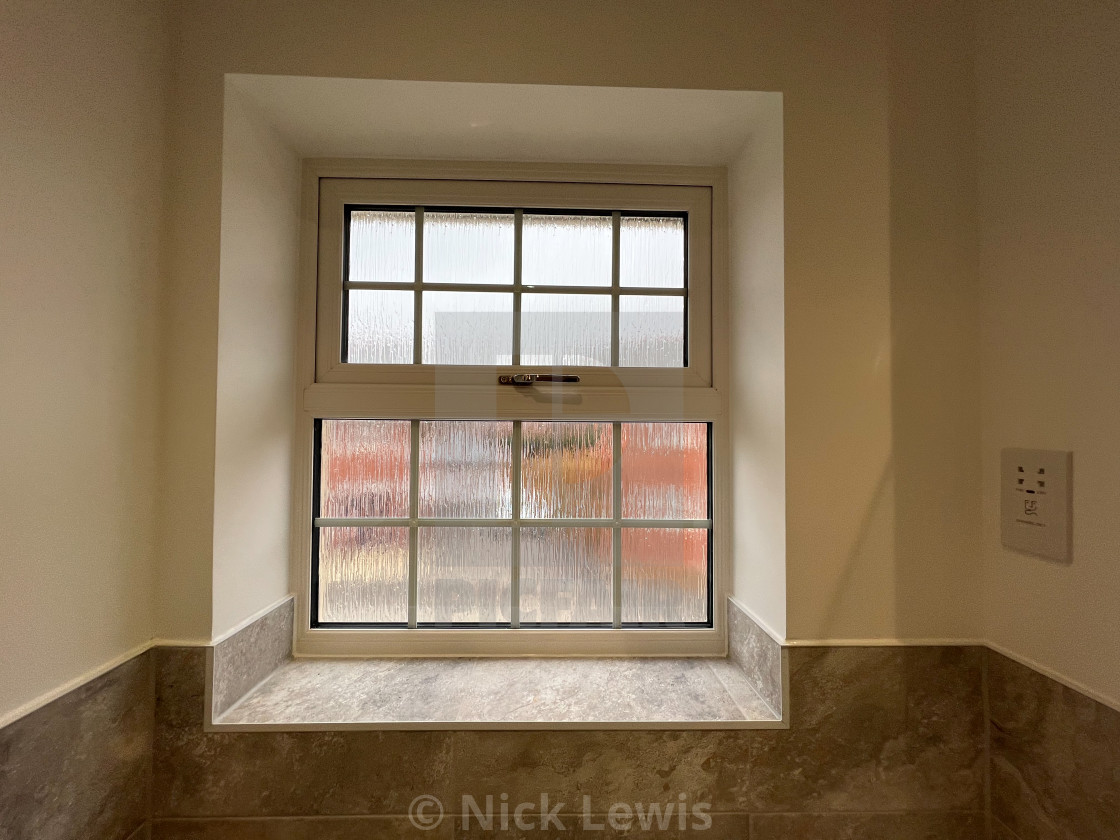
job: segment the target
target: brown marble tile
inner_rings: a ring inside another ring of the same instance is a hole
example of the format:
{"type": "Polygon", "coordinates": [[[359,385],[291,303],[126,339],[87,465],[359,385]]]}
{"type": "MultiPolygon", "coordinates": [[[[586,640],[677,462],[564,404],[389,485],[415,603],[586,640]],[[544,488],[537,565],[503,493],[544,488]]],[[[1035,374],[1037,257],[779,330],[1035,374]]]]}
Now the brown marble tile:
{"type": "Polygon", "coordinates": [[[791,648],[791,730],[752,732],[751,773],[748,810],[760,812],[849,811],[873,812],[922,810],[973,811],[982,809],[984,757],[982,703],[982,651],[976,648],[791,648]]]}
{"type": "Polygon", "coordinates": [[[294,599],[289,599],[270,612],[229,638],[214,646],[213,653],[212,695],[213,713],[215,719],[229,709],[251,689],[291,658],[294,611],[294,599]]]}
{"type": "Polygon", "coordinates": [[[993,815],[1023,840],[1116,840],[1120,835],[1120,713],[995,652],[988,651],[992,805],[993,815]]]}
{"type": "Polygon", "coordinates": [[[997,819],[992,818],[991,823],[991,835],[990,840],[1022,840],[1018,836],[1013,833],[1007,826],[997,819]]]}
{"type": "Polygon", "coordinates": [[[153,817],[234,817],[381,814],[405,813],[413,797],[425,793],[442,795],[450,762],[451,734],[423,732],[294,732],[222,733],[202,731],[202,692],[205,668],[204,650],[179,648],[161,650],[157,662],[157,718],[154,744],[153,817]]]}
{"type": "Polygon", "coordinates": [[[432,829],[422,831],[413,826],[406,816],[395,817],[285,818],[245,819],[157,820],[153,826],[152,840],[412,840],[420,838],[427,840],[449,840],[452,836],[452,827],[448,821],[432,829]]]}
{"type": "Polygon", "coordinates": [[[154,771],[154,815],[159,816],[277,816],[382,814],[401,813],[416,795],[431,793],[438,796],[444,789],[450,757],[450,735],[430,732],[267,732],[247,734],[223,734],[162,730],[156,736],[154,771]]]}
{"type": "Polygon", "coordinates": [[[144,653],[0,730],[0,836],[6,840],[118,840],[129,836],[147,817],[153,719],[151,655],[144,653]]]}
{"type": "Polygon", "coordinates": [[[729,598],[727,603],[729,658],[737,663],[760,696],[780,719],[783,702],[782,646],[772,638],[729,598]]]}
{"type": "Polygon", "coordinates": [[[587,811],[598,812],[617,802],[674,802],[682,792],[693,802],[707,802],[715,812],[739,812],[747,798],[749,735],[747,731],[677,730],[616,731],[460,732],[455,734],[452,787],[454,802],[469,794],[479,800],[487,794],[508,794],[511,802],[537,801],[546,792],[553,803],[562,802],[578,811],[585,809],[583,796],[592,797],[587,811]]]}
{"type": "Polygon", "coordinates": [[[982,812],[968,813],[813,814],[776,814],[752,815],[750,822],[750,840],[985,840],[985,819],[982,812]]]}
{"type": "Polygon", "coordinates": [[[155,679],[155,713],[158,727],[165,729],[176,729],[201,730],[205,720],[205,690],[207,649],[203,647],[159,647],[152,651],[155,679]]]}
{"type": "Polygon", "coordinates": [[[458,840],[539,840],[546,837],[556,837],[611,840],[622,838],[629,840],[685,840],[689,838],[704,838],[708,840],[748,840],[749,816],[745,814],[711,814],[700,818],[686,810],[683,825],[674,811],[666,814],[660,823],[654,815],[644,812],[644,821],[635,813],[619,810],[613,816],[609,814],[559,814],[556,818],[564,828],[558,830],[555,823],[550,823],[548,831],[539,830],[537,821],[527,822],[532,828],[518,829],[513,822],[513,815],[509,816],[506,828],[502,828],[497,814],[490,829],[472,820],[465,828],[460,820],[455,820],[452,836],[458,840]]]}
{"type": "Polygon", "coordinates": [[[133,834],[129,836],[127,840],[152,840],[151,827],[151,823],[145,820],[145,823],[138,827],[133,834]]]}

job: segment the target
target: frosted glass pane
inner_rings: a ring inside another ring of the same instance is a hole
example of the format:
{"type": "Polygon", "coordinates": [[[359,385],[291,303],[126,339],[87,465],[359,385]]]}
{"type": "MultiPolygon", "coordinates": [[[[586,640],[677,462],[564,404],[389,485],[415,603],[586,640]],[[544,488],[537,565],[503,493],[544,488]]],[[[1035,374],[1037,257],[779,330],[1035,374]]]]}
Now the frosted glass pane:
{"type": "Polygon", "coordinates": [[[627,528],[622,531],[622,617],[623,623],[707,622],[708,580],[708,531],[701,529],[665,529],[627,528]]]}
{"type": "Polygon", "coordinates": [[[662,288],[685,288],[685,231],[684,220],[680,218],[648,217],[622,217],[620,228],[620,285],[631,287],[662,288]]]}
{"type": "Polygon", "coordinates": [[[622,448],[622,517],[629,519],[708,519],[708,456],[707,425],[702,423],[623,423],[621,428],[622,448]]]}
{"type": "Polygon", "coordinates": [[[522,517],[529,519],[564,518],[610,518],[612,504],[612,431],[610,423],[558,422],[527,422],[522,423],[522,517]]]}
{"type": "Polygon", "coordinates": [[[405,291],[351,290],[348,294],[347,345],[346,361],[350,363],[385,364],[407,364],[413,362],[414,314],[414,292],[405,291]]]}
{"type": "Polygon", "coordinates": [[[606,295],[552,294],[527,294],[522,295],[521,338],[521,365],[568,366],[608,366],[610,362],[611,328],[611,299],[606,295]]]}
{"type": "Polygon", "coordinates": [[[425,212],[423,223],[423,281],[429,283],[484,284],[512,284],[514,279],[514,214],[425,212]]]}
{"type": "Polygon", "coordinates": [[[410,452],[410,421],[360,420],[323,420],[321,436],[320,493],[320,517],[408,518],[409,513],[410,452]]]}
{"type": "Polygon", "coordinates": [[[627,296],[620,296],[619,319],[619,365],[626,367],[684,367],[685,331],[683,298],[674,296],[627,296]]]}
{"type": "Polygon", "coordinates": [[[520,623],[608,623],[612,621],[612,533],[608,528],[525,528],[521,530],[520,555],[520,623]]]}
{"type": "Polygon", "coordinates": [[[522,284],[529,285],[597,286],[609,287],[612,282],[612,220],[609,216],[550,215],[524,214],[522,234],[522,284]]]}
{"type": "Polygon", "coordinates": [[[512,533],[510,528],[481,528],[437,527],[419,529],[418,539],[417,604],[417,621],[424,623],[509,623],[511,609],[511,557],[512,533]]]}
{"type": "Polygon", "coordinates": [[[423,292],[422,362],[426,364],[506,365],[512,362],[512,295],[480,292],[423,292]]]}
{"type": "Polygon", "coordinates": [[[352,211],[350,219],[349,262],[348,280],[353,281],[411,283],[415,281],[415,213],[411,211],[352,211]]]}
{"type": "Polygon", "coordinates": [[[419,516],[430,518],[506,518],[512,516],[511,493],[511,449],[512,423],[481,421],[423,421],[420,425],[419,478],[419,516]]]}
{"type": "Polygon", "coordinates": [[[319,621],[327,622],[408,623],[408,580],[409,528],[358,528],[319,528],[319,621]]]}

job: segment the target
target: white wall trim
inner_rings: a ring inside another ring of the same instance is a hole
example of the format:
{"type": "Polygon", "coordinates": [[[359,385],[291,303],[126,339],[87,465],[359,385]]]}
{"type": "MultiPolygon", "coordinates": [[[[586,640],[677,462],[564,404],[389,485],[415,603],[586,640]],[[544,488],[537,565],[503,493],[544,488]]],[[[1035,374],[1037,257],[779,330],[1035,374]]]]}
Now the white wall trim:
{"type": "Polygon", "coordinates": [[[263,618],[289,601],[295,598],[294,593],[290,593],[258,611],[216,637],[206,644],[215,645],[220,644],[248,627],[263,618]]]}
{"type": "Polygon", "coordinates": [[[1001,645],[994,642],[990,641],[985,643],[989,649],[1041,674],[1114,710],[1120,711],[1120,698],[1111,697],[1101,692],[1095,690],[1044,665],[1025,656],[1015,653],[1001,645]]]}
{"type": "Polygon", "coordinates": [[[785,641],[782,636],[773,629],[768,623],[764,621],[752,610],[742,603],[739,599],[730,594],[727,599],[731,602],[750,619],[774,641],[778,644],[783,646],[798,643],[785,641]]]}
{"type": "Polygon", "coordinates": [[[208,647],[212,645],[211,640],[201,637],[190,639],[162,638],[153,639],[150,643],[150,648],[165,647],[208,647]]]}
{"type": "Polygon", "coordinates": [[[147,641],[118,656],[79,675],[0,716],[0,729],[7,726],[63,696],[151,649],[154,645],[154,641],[147,641]]]}

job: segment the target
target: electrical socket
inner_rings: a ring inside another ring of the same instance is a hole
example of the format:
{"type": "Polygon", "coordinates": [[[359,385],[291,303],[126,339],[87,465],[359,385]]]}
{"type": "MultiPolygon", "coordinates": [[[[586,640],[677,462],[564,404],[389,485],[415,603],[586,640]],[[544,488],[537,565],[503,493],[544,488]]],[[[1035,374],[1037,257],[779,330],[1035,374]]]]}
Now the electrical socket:
{"type": "Polygon", "coordinates": [[[1072,453],[1067,451],[1039,450],[1008,448],[1001,452],[1001,535],[1003,544],[1011,549],[1063,562],[1070,562],[1072,558],[1072,453]]]}

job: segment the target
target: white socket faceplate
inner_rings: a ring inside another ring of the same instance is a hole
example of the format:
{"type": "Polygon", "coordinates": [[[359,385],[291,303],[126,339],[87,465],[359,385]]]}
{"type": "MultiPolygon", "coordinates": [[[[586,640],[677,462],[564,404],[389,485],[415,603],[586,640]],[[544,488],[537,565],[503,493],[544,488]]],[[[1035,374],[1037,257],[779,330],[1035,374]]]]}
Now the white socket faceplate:
{"type": "Polygon", "coordinates": [[[1003,545],[1011,549],[1063,562],[1072,560],[1072,452],[1063,451],[1008,448],[1001,451],[1001,532],[1003,545]]]}

